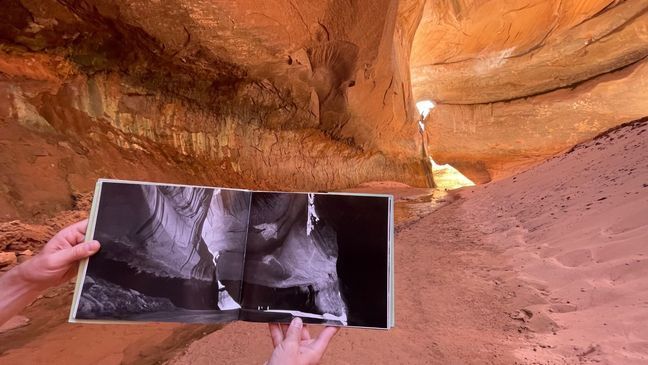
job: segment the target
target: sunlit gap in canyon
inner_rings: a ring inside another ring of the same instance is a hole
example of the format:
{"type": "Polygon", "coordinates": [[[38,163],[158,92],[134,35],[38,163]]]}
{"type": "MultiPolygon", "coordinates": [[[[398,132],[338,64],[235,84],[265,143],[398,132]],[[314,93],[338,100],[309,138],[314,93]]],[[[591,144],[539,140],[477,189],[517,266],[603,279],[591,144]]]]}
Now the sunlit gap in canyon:
{"type": "Polygon", "coordinates": [[[429,160],[432,167],[435,188],[449,190],[455,189],[468,186],[474,186],[475,184],[458,170],[449,164],[444,164],[440,165],[435,162],[431,156],[429,160]]]}
{"type": "MultiPolygon", "coordinates": [[[[451,190],[467,186],[472,186],[476,184],[459,171],[459,170],[447,163],[441,165],[437,164],[429,153],[428,148],[428,133],[426,126],[433,123],[429,119],[430,111],[437,106],[433,100],[421,100],[415,103],[419,114],[418,128],[421,135],[423,166],[426,174],[431,174],[432,186],[438,189],[451,190]]],[[[435,127],[432,124],[431,129],[435,127]]]]}

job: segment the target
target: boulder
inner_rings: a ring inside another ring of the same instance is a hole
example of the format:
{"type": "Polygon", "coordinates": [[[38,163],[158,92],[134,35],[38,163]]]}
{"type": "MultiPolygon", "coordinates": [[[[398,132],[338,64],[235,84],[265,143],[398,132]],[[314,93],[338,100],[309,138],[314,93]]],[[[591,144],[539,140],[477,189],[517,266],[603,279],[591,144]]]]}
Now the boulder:
{"type": "Polygon", "coordinates": [[[13,265],[16,264],[17,260],[16,254],[13,252],[0,252],[0,268],[13,265]]]}

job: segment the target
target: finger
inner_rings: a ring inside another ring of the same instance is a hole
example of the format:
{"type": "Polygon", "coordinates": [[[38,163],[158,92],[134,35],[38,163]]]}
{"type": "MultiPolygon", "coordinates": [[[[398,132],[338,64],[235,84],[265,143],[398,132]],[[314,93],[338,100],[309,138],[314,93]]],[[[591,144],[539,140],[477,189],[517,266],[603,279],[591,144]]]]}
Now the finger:
{"type": "Polygon", "coordinates": [[[270,323],[269,324],[269,328],[271,337],[273,344],[274,347],[276,347],[283,341],[284,337],[283,333],[280,326],[278,324],[270,323]]]}
{"type": "Polygon", "coordinates": [[[83,219],[85,220],[80,221],[69,226],[60,231],[60,235],[71,245],[75,245],[83,242],[85,237],[86,232],[88,223],[88,219],[83,219]]]}
{"type": "Polygon", "coordinates": [[[291,322],[286,333],[285,339],[284,341],[288,342],[299,343],[300,338],[303,325],[301,318],[297,317],[295,317],[291,322]]]}
{"type": "Polygon", "coordinates": [[[280,326],[282,330],[283,335],[285,336],[286,333],[289,327],[289,325],[285,324],[281,324],[280,326]]]}
{"type": "Polygon", "coordinates": [[[62,266],[69,265],[92,255],[98,251],[100,247],[99,241],[88,241],[75,246],[63,249],[52,254],[52,259],[55,264],[62,266]]]}
{"type": "Polygon", "coordinates": [[[303,341],[310,340],[311,338],[309,331],[307,327],[308,326],[304,324],[301,333],[301,340],[303,341]]]}
{"type": "Polygon", "coordinates": [[[72,230],[80,233],[85,234],[87,229],[88,224],[88,220],[87,218],[85,219],[80,221],[69,226],[68,228],[72,230]]]}
{"type": "Polygon", "coordinates": [[[337,327],[326,327],[320,334],[311,347],[318,353],[323,354],[327,347],[330,341],[338,331],[340,329],[337,327]]]}

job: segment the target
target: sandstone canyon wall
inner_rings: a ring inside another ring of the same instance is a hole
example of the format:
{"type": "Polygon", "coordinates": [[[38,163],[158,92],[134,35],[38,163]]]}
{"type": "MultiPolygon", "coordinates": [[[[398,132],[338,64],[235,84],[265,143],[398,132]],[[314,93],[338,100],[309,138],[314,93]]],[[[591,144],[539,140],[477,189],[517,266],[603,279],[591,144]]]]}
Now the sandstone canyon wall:
{"type": "Polygon", "coordinates": [[[44,216],[56,210],[71,208],[78,193],[90,190],[97,176],[269,189],[325,190],[356,185],[369,180],[397,180],[420,186],[426,182],[418,157],[418,145],[408,63],[411,42],[422,11],[423,1],[375,1],[362,3],[274,1],[193,1],[7,0],[0,18],[0,167],[0,214],[3,218],[44,216]]]}
{"type": "Polygon", "coordinates": [[[6,0],[0,19],[0,163],[0,217],[35,217],[73,206],[78,193],[89,191],[97,176],[269,189],[324,190],[346,187],[373,180],[395,180],[420,187],[427,183],[419,157],[421,147],[413,101],[428,98],[437,101],[427,129],[430,151],[438,163],[451,163],[475,181],[484,182],[508,174],[568,148],[612,126],[648,115],[648,26],[648,3],[640,0],[540,1],[407,0],[347,2],[335,1],[194,1],[6,0]]]}
{"type": "Polygon", "coordinates": [[[467,0],[427,1],[413,45],[411,56],[413,92],[417,99],[433,99],[439,106],[432,111],[429,124],[430,151],[436,160],[453,164],[474,180],[480,182],[507,175],[524,166],[542,160],[616,125],[648,115],[648,2],[639,0],[540,1],[530,0],[481,1],[467,0]]]}

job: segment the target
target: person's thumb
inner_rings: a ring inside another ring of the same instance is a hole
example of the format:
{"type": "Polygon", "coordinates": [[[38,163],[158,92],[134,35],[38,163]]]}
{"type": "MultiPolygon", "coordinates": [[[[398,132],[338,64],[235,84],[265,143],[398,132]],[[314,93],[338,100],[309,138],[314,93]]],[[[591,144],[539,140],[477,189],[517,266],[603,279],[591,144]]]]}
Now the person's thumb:
{"type": "Polygon", "coordinates": [[[88,241],[76,245],[72,247],[61,250],[53,254],[54,261],[62,265],[68,265],[88,257],[92,255],[98,251],[100,247],[99,241],[88,241]]]}
{"type": "Polygon", "coordinates": [[[302,329],[303,325],[301,318],[297,317],[295,317],[291,322],[286,332],[285,341],[290,342],[298,343],[300,339],[302,329]]]}

